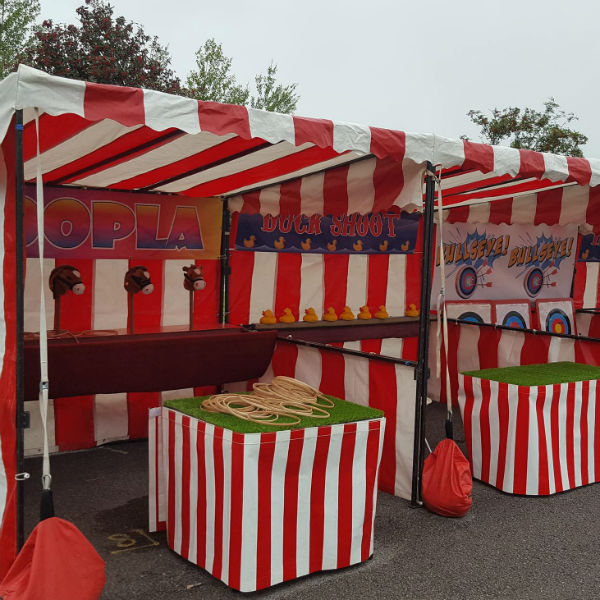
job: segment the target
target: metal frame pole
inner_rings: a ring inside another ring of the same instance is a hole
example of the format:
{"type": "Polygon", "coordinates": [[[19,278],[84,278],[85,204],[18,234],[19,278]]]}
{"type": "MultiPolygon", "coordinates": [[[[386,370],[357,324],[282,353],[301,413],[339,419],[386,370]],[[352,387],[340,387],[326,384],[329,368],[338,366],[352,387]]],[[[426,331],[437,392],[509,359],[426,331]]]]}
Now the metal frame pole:
{"type": "Polygon", "coordinates": [[[224,324],[229,323],[229,283],[231,270],[230,267],[230,243],[231,215],[228,206],[228,199],[223,197],[222,218],[222,224],[220,266],[220,292],[219,315],[219,323],[224,324]]]}
{"type": "Polygon", "coordinates": [[[411,504],[415,506],[422,504],[421,489],[421,480],[424,456],[425,426],[425,412],[427,397],[427,380],[429,376],[428,361],[430,314],[430,300],[432,277],[433,240],[435,189],[435,172],[432,164],[427,161],[425,205],[423,215],[424,225],[422,271],[420,305],[419,334],[417,365],[415,373],[416,383],[415,426],[411,504]]]}
{"type": "MultiPolygon", "coordinates": [[[[27,415],[24,410],[24,267],[23,192],[24,175],[23,164],[23,110],[17,110],[15,120],[16,136],[15,140],[16,154],[15,204],[16,208],[15,225],[16,255],[16,443],[17,473],[24,473],[24,430],[27,426],[27,415]]],[[[21,549],[24,543],[24,483],[19,477],[16,482],[17,526],[17,551],[21,549]]]]}

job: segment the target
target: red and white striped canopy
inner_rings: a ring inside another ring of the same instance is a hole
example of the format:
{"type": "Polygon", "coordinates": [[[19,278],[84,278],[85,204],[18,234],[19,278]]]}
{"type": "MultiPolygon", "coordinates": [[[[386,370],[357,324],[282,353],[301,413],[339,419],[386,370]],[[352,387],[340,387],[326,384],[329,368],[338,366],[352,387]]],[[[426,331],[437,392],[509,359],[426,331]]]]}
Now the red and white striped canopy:
{"type": "Polygon", "coordinates": [[[54,77],[23,65],[0,84],[0,136],[4,136],[15,109],[24,109],[24,151],[26,180],[34,179],[36,171],[35,107],[40,113],[40,156],[44,183],[128,191],[141,190],[200,197],[220,196],[230,198],[232,209],[265,213],[336,214],[384,210],[396,206],[409,210],[421,208],[423,172],[427,161],[442,167],[445,204],[471,203],[487,199],[505,198],[572,183],[593,186],[600,183],[600,161],[567,157],[443,138],[430,134],[415,134],[353,124],[277,114],[245,107],[198,101],[155,91],[97,84],[54,77]]]}

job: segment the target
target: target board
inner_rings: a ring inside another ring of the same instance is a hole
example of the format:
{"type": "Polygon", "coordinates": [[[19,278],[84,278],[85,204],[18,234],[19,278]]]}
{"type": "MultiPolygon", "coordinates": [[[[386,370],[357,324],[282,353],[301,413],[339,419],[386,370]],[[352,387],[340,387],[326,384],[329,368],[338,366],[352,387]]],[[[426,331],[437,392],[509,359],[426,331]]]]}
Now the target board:
{"type": "Polygon", "coordinates": [[[554,300],[540,300],[536,301],[540,329],[551,333],[560,334],[576,334],[573,306],[571,299],[556,299],[554,300]]]}
{"type": "Polygon", "coordinates": [[[531,325],[530,306],[528,301],[499,301],[494,303],[495,313],[495,323],[499,325],[516,329],[530,329],[531,325]]]}
{"type": "Polygon", "coordinates": [[[465,301],[446,301],[446,310],[448,318],[461,320],[474,323],[493,323],[493,306],[491,302],[465,301]]]}
{"type": "Polygon", "coordinates": [[[544,284],[544,273],[540,268],[534,267],[526,272],[524,279],[524,287],[527,294],[532,298],[537,296],[542,289],[544,284]]]}
{"type": "Polygon", "coordinates": [[[477,288],[477,272],[472,266],[465,266],[458,270],[456,277],[456,290],[458,295],[462,298],[466,299],[470,297],[477,288]]]}

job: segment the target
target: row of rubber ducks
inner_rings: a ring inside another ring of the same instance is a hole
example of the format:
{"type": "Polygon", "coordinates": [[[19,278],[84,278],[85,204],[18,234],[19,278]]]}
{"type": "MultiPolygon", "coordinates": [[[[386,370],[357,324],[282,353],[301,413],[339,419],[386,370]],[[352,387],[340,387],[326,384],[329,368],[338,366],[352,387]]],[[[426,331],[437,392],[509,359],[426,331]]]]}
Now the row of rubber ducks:
{"type": "MultiPolygon", "coordinates": [[[[385,305],[380,305],[377,311],[372,314],[369,307],[367,305],[360,307],[360,311],[356,317],[349,306],[345,306],[341,314],[338,315],[333,307],[329,307],[322,316],[321,320],[313,307],[307,308],[303,317],[303,321],[308,322],[316,322],[320,320],[332,322],[340,320],[350,321],[356,318],[363,320],[378,319],[385,319],[389,318],[385,305]]],[[[263,315],[260,319],[260,324],[273,324],[278,322],[285,323],[292,323],[296,322],[295,316],[290,308],[285,308],[278,319],[271,310],[267,310],[263,311],[263,315]]],[[[410,310],[416,311],[415,306],[410,304],[409,310],[406,311],[408,315],[410,310]]]]}
{"type": "MultiPolygon", "coordinates": [[[[250,248],[254,247],[256,239],[256,236],[252,235],[248,238],[245,238],[243,242],[245,247],[250,248]]],[[[282,250],[285,246],[285,238],[281,236],[276,240],[274,242],[274,248],[282,250]]],[[[307,251],[311,249],[311,238],[307,238],[300,243],[302,249],[307,251]]],[[[352,244],[355,251],[361,251],[364,249],[362,240],[358,240],[352,244]]],[[[327,249],[332,252],[337,251],[337,240],[335,239],[327,245],[327,249]]],[[[383,243],[379,244],[380,251],[387,251],[389,243],[387,239],[383,243]]],[[[401,247],[403,251],[408,251],[410,243],[408,239],[401,247]]]]}

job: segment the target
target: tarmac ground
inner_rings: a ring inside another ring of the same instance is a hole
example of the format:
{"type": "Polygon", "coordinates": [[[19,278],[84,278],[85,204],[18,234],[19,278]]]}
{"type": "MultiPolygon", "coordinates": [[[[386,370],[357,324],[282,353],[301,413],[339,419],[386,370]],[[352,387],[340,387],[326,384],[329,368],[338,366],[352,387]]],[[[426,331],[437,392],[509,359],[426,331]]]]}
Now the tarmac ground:
{"type": "MultiPolygon", "coordinates": [[[[600,591],[600,486],[592,485],[548,497],[521,497],[504,494],[489,486],[474,481],[472,510],[461,519],[442,518],[422,508],[412,508],[408,501],[380,492],[375,527],[374,556],[367,562],[341,570],[317,573],[249,595],[234,591],[167,548],[165,533],[147,533],[147,443],[139,441],[117,443],[83,451],[55,455],[51,458],[56,515],[78,526],[106,562],[107,582],[101,600],[155,600],[251,598],[309,600],[363,598],[424,599],[596,599],[600,591]]],[[[38,521],[41,458],[26,459],[26,469],[32,474],[25,487],[25,520],[27,536],[38,521]]],[[[428,439],[433,447],[443,436],[445,408],[435,403],[427,408],[428,439]]],[[[459,442],[464,435],[458,413],[454,418],[455,436],[459,442]]]]}

